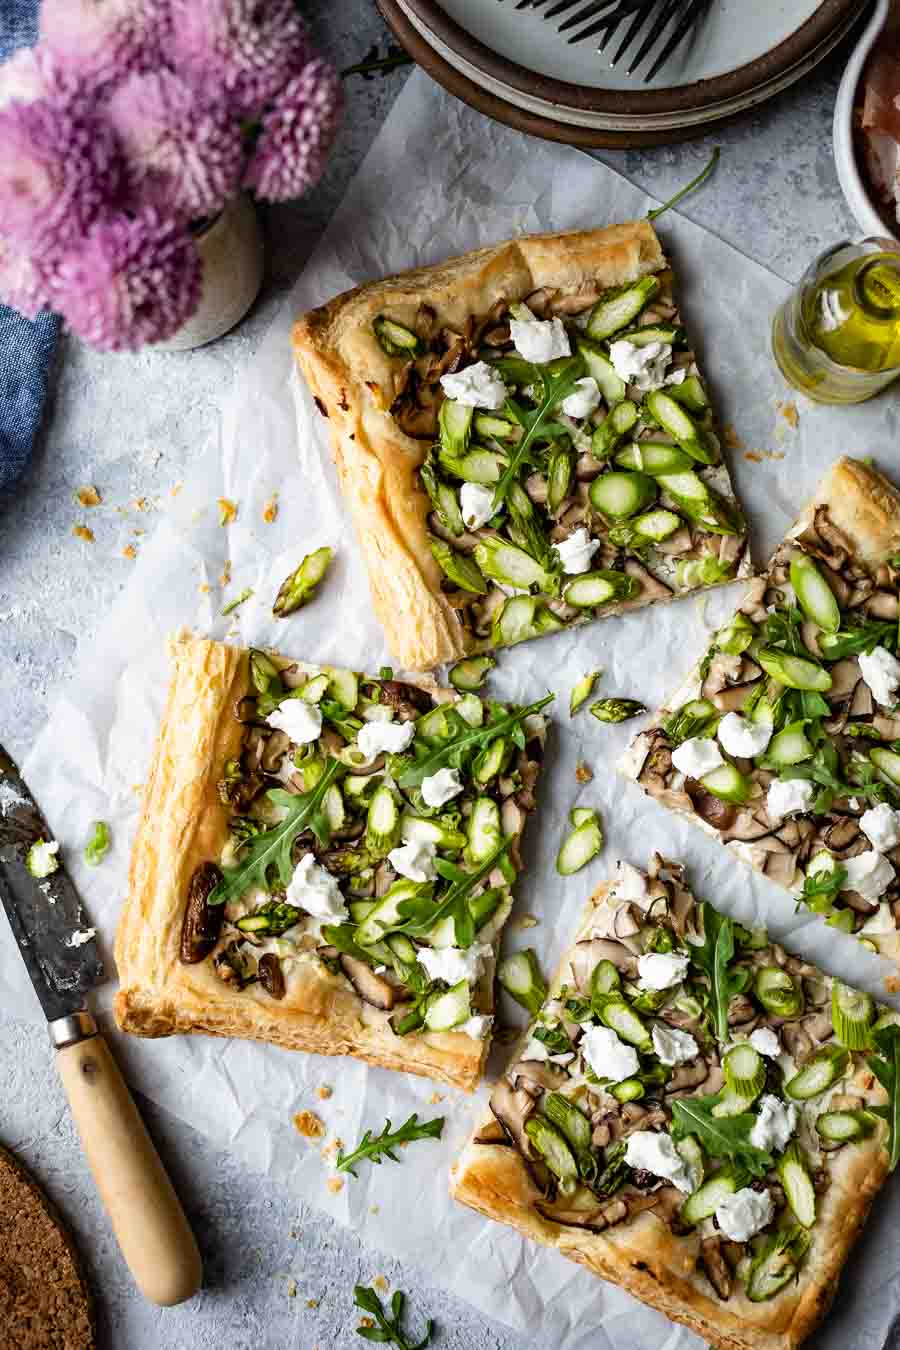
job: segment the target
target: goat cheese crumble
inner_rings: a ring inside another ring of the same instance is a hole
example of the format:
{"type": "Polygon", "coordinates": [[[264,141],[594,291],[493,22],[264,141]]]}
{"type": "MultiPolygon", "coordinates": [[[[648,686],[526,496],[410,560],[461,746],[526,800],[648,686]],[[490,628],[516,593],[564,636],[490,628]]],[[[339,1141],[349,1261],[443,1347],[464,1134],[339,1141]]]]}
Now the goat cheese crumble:
{"type": "Polygon", "coordinates": [[[579,526],[570,536],[556,543],[555,547],[564,572],[571,575],[583,574],[589,570],[593,556],[600,546],[600,541],[592,539],[585,527],[579,526]]]}
{"type": "Polygon", "coordinates": [[[467,407],[481,408],[491,411],[498,411],[504,407],[508,393],[505,384],[496,371],[484,361],[479,361],[458,371],[442,375],[440,382],[447,397],[467,407]]]}
{"type": "Polygon", "coordinates": [[[686,776],[698,780],[724,763],[723,757],[715,740],[701,737],[693,737],[684,741],[672,752],[672,763],[675,768],[686,776]]]}
{"type": "Polygon", "coordinates": [[[762,723],[754,723],[737,712],[730,712],[723,717],[718,725],[717,734],[720,744],[727,753],[737,757],[752,758],[763,753],[767,748],[772,735],[772,728],[762,723]]]}
{"type": "Polygon", "coordinates": [[[866,836],[874,849],[882,853],[886,852],[900,844],[900,811],[891,808],[887,803],[882,802],[864,812],[859,821],[860,828],[866,836]]]}
{"type": "Polygon", "coordinates": [[[301,745],[310,743],[318,738],[321,732],[323,719],[321,709],[300,699],[290,698],[285,700],[267,716],[266,720],[269,726],[284,732],[293,744],[301,745]]]}
{"type": "Polygon", "coordinates": [[[843,865],[848,875],[842,889],[856,892],[865,900],[871,902],[878,901],[894,878],[895,872],[891,863],[880,854],[874,851],[868,851],[855,857],[844,860],[843,865]]]}
{"type": "Polygon", "coordinates": [[[773,821],[778,821],[792,813],[809,811],[818,790],[811,781],[800,779],[774,779],[770,785],[766,803],[768,814],[773,821]]]}
{"type": "Polygon", "coordinates": [[[628,1136],[625,1157],[626,1163],[636,1170],[645,1170],[662,1179],[670,1181],[683,1193],[688,1194],[695,1189],[698,1182],[693,1170],[679,1154],[669,1134],[662,1132],[636,1131],[628,1136]]]}
{"type": "Polygon", "coordinates": [[[765,1057],[776,1059],[781,1055],[781,1045],[777,1035],[774,1031],[766,1027],[762,1027],[753,1031],[749,1038],[749,1043],[757,1052],[765,1057]]]}
{"type": "Polygon", "coordinates": [[[774,1203],[769,1190],[756,1191],[748,1187],[727,1196],[716,1208],[715,1217],[721,1231],[729,1239],[736,1242],[745,1242],[770,1223],[774,1213],[774,1203]]]}
{"type": "Polygon", "coordinates": [[[882,646],[876,646],[871,653],[861,652],[858,657],[859,666],[863,677],[877,703],[885,707],[892,707],[897,700],[897,693],[900,686],[900,661],[882,646]]]}
{"type": "Polygon", "coordinates": [[[654,1023],[651,1034],[654,1051],[663,1065],[670,1067],[689,1062],[699,1053],[698,1044],[691,1034],[668,1026],[663,1023],[654,1023]]]}
{"type": "Polygon", "coordinates": [[[591,1026],[584,1032],[580,1047],[585,1060],[598,1078],[609,1080],[614,1083],[622,1081],[636,1074],[639,1069],[639,1060],[637,1052],[632,1046],[620,1040],[615,1031],[604,1026],[591,1026]]]}
{"type": "Polygon", "coordinates": [[[357,735],[357,746],[366,759],[367,763],[371,763],[382,753],[398,754],[403,752],[410,746],[415,734],[415,722],[394,722],[374,721],[365,723],[360,729],[357,735]]]}
{"type": "Polygon", "coordinates": [[[584,419],[590,416],[599,405],[601,397],[599,387],[596,380],[592,377],[588,376],[577,381],[572,392],[563,399],[561,406],[563,413],[573,418],[584,419]]]}
{"type": "Polygon", "coordinates": [[[479,484],[464,482],[461,489],[460,496],[461,512],[464,523],[468,529],[474,530],[483,527],[494,513],[493,508],[494,490],[479,484]]]}
{"type": "Polygon", "coordinates": [[[554,359],[570,356],[571,352],[568,336],[561,320],[557,316],[545,321],[535,318],[523,304],[517,308],[529,317],[510,320],[510,332],[517,353],[532,364],[544,364],[554,359]]]}
{"type": "Polygon", "coordinates": [[[621,339],[610,344],[610,358],[617,374],[627,383],[633,384],[643,393],[661,388],[666,383],[665,373],[672,356],[671,344],[655,341],[639,346],[626,339],[621,339]]]}
{"type": "Polygon", "coordinates": [[[458,795],[464,789],[458,769],[442,768],[436,774],[425,777],[421,784],[422,797],[426,805],[432,808],[438,808],[458,795]]]}
{"type": "Polygon", "coordinates": [[[345,921],[348,917],[348,911],[337,881],[329,872],[317,863],[312,853],[305,853],[297,864],[286,892],[286,899],[288,903],[302,909],[312,916],[330,921],[345,921]]]}
{"type": "Polygon", "coordinates": [[[492,948],[486,944],[476,944],[466,949],[453,947],[441,948],[432,948],[424,947],[418,951],[417,960],[424,968],[430,979],[444,981],[451,987],[464,980],[471,986],[476,982],[483,967],[484,958],[492,954],[492,948]]]}
{"type": "Polygon", "coordinates": [[[638,971],[641,989],[659,991],[671,988],[682,982],[685,977],[690,959],[686,954],[676,953],[650,953],[642,954],[638,960],[638,971]]]}
{"type": "Polygon", "coordinates": [[[391,850],[388,855],[389,863],[399,875],[417,883],[422,883],[435,879],[437,875],[435,864],[436,845],[430,841],[420,840],[410,840],[391,850]]]}
{"type": "Polygon", "coordinates": [[[787,1145],[797,1126],[797,1108],[792,1104],[785,1104],[777,1097],[771,1094],[764,1094],[760,1100],[758,1114],[750,1135],[750,1141],[753,1146],[765,1152],[781,1153],[787,1145]]]}

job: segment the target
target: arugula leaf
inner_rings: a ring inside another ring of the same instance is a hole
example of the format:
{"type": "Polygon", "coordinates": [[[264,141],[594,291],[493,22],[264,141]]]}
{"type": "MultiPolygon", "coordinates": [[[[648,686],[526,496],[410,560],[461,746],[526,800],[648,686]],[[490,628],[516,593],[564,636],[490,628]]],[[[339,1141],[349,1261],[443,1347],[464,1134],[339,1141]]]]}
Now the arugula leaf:
{"type": "Polygon", "coordinates": [[[897,624],[893,621],[868,621],[861,624],[839,629],[836,633],[823,635],[824,642],[820,644],[824,655],[828,661],[835,661],[860,653],[869,653],[878,645],[895,649],[897,640],[897,624]]]}
{"type": "Polygon", "coordinates": [[[491,704],[492,721],[481,727],[473,727],[458,717],[458,729],[450,740],[429,749],[422,747],[424,754],[400,774],[398,781],[401,790],[420,786],[423,780],[445,767],[462,768],[466,759],[473,753],[483,749],[499,736],[511,735],[521,747],[524,742],[524,734],[521,730],[521,724],[529,716],[539,711],[554,699],[555,695],[549,694],[531,705],[504,711],[502,716],[497,716],[499,705],[491,704]]]}
{"type": "Polygon", "coordinates": [[[725,1043],[730,1039],[727,1017],[730,998],[743,990],[746,984],[746,973],[742,971],[729,972],[728,966],[735,954],[734,930],[733,921],[704,901],[700,905],[703,923],[703,942],[699,944],[688,943],[687,949],[691,963],[697,966],[707,975],[709,982],[710,1009],[715,1033],[720,1042],[725,1043]]]}
{"type": "Polygon", "coordinates": [[[900,1160],[900,1026],[892,1024],[874,1032],[872,1038],[875,1048],[881,1053],[868,1058],[868,1065],[888,1094],[888,1105],[868,1108],[888,1122],[889,1132],[888,1147],[890,1171],[894,1170],[900,1160]]]}
{"type": "Polygon", "coordinates": [[[758,1118],[751,1111],[717,1119],[712,1113],[712,1108],[720,1102],[722,1093],[709,1096],[677,1098],[672,1102],[673,1118],[671,1136],[676,1141],[690,1135],[696,1135],[705,1150],[712,1157],[729,1159],[743,1167],[754,1177],[763,1176],[773,1164],[773,1158],[769,1153],[755,1147],[750,1141],[750,1134],[758,1118]]]}
{"type": "Polygon", "coordinates": [[[721,715],[715,707],[710,711],[701,715],[690,711],[690,703],[672,713],[663,721],[662,727],[673,746],[679,746],[683,741],[697,737],[707,738],[713,735],[721,715]]]}
{"type": "Polygon", "coordinates": [[[324,773],[312,791],[305,794],[293,794],[281,789],[270,789],[266,795],[272,802],[288,810],[284,820],[254,837],[245,844],[244,856],[236,867],[223,869],[222,879],[207,899],[210,905],[220,905],[237,898],[253,885],[269,890],[269,871],[273,867],[282,886],[288,886],[294,871],[291,853],[295,838],[309,827],[323,845],[330,839],[330,826],[322,808],[322,802],[330,784],[347,771],[340,762],[330,757],[324,773]]]}
{"type": "Polygon", "coordinates": [[[390,1318],[386,1314],[380,1299],[373,1289],[365,1286],[356,1286],[354,1292],[355,1305],[375,1319],[377,1327],[356,1327],[357,1334],[371,1342],[395,1345],[400,1350],[422,1350],[430,1343],[433,1331],[433,1319],[426,1320],[425,1336],[415,1344],[406,1339],[401,1327],[406,1295],[401,1291],[396,1291],[391,1299],[390,1318]]]}
{"type": "Polygon", "coordinates": [[[415,1111],[399,1129],[392,1130],[390,1118],[386,1120],[385,1126],[380,1135],[373,1137],[370,1129],[366,1131],[355,1150],[348,1154],[339,1151],[336,1161],[336,1171],[346,1171],[356,1178],[355,1165],[364,1159],[378,1166],[385,1157],[395,1162],[400,1162],[393,1150],[403,1144],[422,1139],[441,1137],[445,1118],[439,1117],[420,1122],[415,1111]]]}
{"type": "Polygon", "coordinates": [[[505,855],[513,840],[512,834],[504,838],[472,872],[462,872],[452,881],[448,890],[434,902],[428,897],[417,898],[412,896],[398,905],[398,922],[384,929],[383,937],[392,931],[414,936],[424,936],[438,923],[450,916],[454,921],[455,945],[467,949],[475,940],[475,926],[468,902],[473,890],[493,869],[505,855]]]}
{"type": "Polygon", "coordinates": [[[822,868],[805,876],[802,891],[798,897],[800,903],[809,905],[813,910],[817,911],[823,908],[822,901],[832,902],[844,886],[847,879],[847,868],[838,864],[832,868],[822,868]]]}
{"type": "Polygon", "coordinates": [[[811,759],[795,766],[787,767],[779,771],[779,778],[783,780],[803,779],[815,783],[827,791],[813,803],[813,811],[820,814],[828,811],[834,798],[858,796],[882,798],[885,792],[881,783],[849,783],[840,776],[841,766],[835,746],[826,740],[819,747],[811,759]]]}
{"type": "Polygon", "coordinates": [[[84,849],[84,861],[90,866],[97,866],[102,862],[109,850],[111,844],[109,827],[104,821],[94,821],[91,835],[84,849]]]}
{"type": "Polygon", "coordinates": [[[546,1045],[549,1051],[554,1054],[562,1054],[569,1053],[572,1049],[572,1042],[562,1028],[557,1025],[536,1025],[532,1033],[535,1039],[546,1045]]]}
{"type": "Polygon", "coordinates": [[[514,420],[525,432],[511,452],[508,465],[496,485],[493,502],[495,512],[501,507],[513,482],[517,480],[520,469],[529,459],[532,446],[536,440],[567,432],[565,427],[550,423],[550,413],[574,388],[578,379],[584,375],[584,361],[580,354],[576,354],[555,367],[532,365],[530,383],[540,388],[540,397],[536,409],[530,409],[511,397],[507,398],[504,411],[506,416],[514,420]]]}

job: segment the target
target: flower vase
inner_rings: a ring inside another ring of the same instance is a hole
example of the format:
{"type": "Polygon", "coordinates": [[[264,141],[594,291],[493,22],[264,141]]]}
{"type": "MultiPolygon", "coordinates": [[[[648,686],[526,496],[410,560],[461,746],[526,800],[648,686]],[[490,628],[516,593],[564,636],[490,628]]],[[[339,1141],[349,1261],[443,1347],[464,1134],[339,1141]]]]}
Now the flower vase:
{"type": "Polygon", "coordinates": [[[202,290],[198,307],[172,337],[153,346],[157,351],[182,351],[200,347],[220,337],[234,327],[246,314],[256,298],[262,282],[264,263],[263,239],[254,205],[246,193],[230,200],[219,214],[197,233],[196,241],[202,264],[202,290]]]}

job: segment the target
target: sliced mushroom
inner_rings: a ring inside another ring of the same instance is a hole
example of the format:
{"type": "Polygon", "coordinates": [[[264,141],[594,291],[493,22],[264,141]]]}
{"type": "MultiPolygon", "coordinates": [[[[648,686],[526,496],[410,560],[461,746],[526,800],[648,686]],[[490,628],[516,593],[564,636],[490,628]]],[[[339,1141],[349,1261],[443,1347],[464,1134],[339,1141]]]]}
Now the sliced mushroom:
{"type": "Polygon", "coordinates": [[[573,293],[568,295],[557,295],[550,304],[553,315],[577,316],[593,306],[600,299],[603,292],[593,289],[573,293]]]}
{"type": "Polygon", "coordinates": [[[639,590],[633,599],[622,604],[620,608],[625,609],[657,600],[669,598],[673,593],[672,589],[653,575],[647,568],[632,558],[626,558],[623,571],[639,583],[639,590]]]}
{"type": "Polygon", "coordinates": [[[366,963],[344,953],[339,956],[341,968],[359,996],[367,1003],[383,1011],[389,1011],[394,1008],[396,1000],[396,991],[388,982],[374,972],[366,963]]]}
{"type": "Polygon", "coordinates": [[[483,1125],[473,1137],[473,1143],[487,1145],[511,1146],[511,1142],[506,1132],[498,1120],[494,1119],[483,1125]]]}
{"type": "Polygon", "coordinates": [[[537,1202],[535,1207],[542,1217],[550,1221],[564,1226],[585,1229],[594,1232],[599,1232],[624,1220],[629,1215],[629,1208],[625,1201],[619,1197],[614,1198],[592,1208],[583,1210],[572,1208],[570,1204],[554,1204],[537,1202]]]}
{"type": "Polygon", "coordinates": [[[900,740],[900,718],[882,713],[877,713],[873,720],[873,726],[881,738],[887,740],[900,740]]]}
{"type": "Polygon", "coordinates": [[[257,696],[248,694],[239,699],[235,705],[234,714],[237,721],[243,724],[252,723],[260,721],[257,708],[257,696]]]}
{"type": "Polygon", "coordinates": [[[436,329],[437,315],[435,309],[429,304],[422,302],[419,306],[413,324],[413,328],[417,336],[425,342],[431,341],[436,329]]]}
{"type": "Polygon", "coordinates": [[[521,1089],[514,1089],[506,1078],[502,1078],[496,1083],[490,1098],[490,1109],[512,1143],[527,1160],[537,1160],[538,1156],[524,1128],[526,1122],[535,1110],[535,1100],[530,1094],[521,1089]]]}
{"type": "Polygon", "coordinates": [[[799,1068],[814,1051],[814,1043],[809,1033],[801,1022],[789,1022],[782,1025],[780,1031],[782,1041],[786,1049],[799,1068]]]}
{"type": "Polygon", "coordinates": [[[546,318],[552,302],[557,294],[556,288],[540,287],[527,296],[524,302],[535,317],[542,319],[546,318]]]}
{"type": "Polygon", "coordinates": [[[616,909],[613,924],[613,932],[616,938],[623,939],[632,937],[639,933],[644,921],[644,916],[639,908],[633,903],[629,902],[620,906],[616,909]]]}
{"type": "Polygon", "coordinates": [[[543,1091],[556,1091],[568,1077],[565,1069],[545,1061],[529,1060],[517,1060],[508,1071],[514,1089],[521,1089],[536,1097],[540,1097],[543,1091]]]}
{"type": "Polygon", "coordinates": [[[208,905],[209,897],[222,879],[220,870],[212,862],[203,862],[195,869],[189,884],[187,901],[182,925],[179,952],[179,958],[182,964],[197,964],[208,956],[218,941],[224,917],[224,905],[208,905]]]}
{"type": "Polygon", "coordinates": [[[355,776],[369,776],[380,771],[384,768],[387,761],[387,757],[385,752],[380,752],[370,764],[349,764],[348,769],[349,773],[355,776]]]}
{"type": "Polygon", "coordinates": [[[234,988],[242,989],[256,979],[256,967],[254,959],[239,939],[228,944],[212,957],[212,966],[217,976],[222,982],[234,988]]]}
{"type": "Polygon", "coordinates": [[[851,816],[837,817],[826,829],[823,834],[823,842],[826,848],[840,859],[847,858],[849,850],[855,847],[862,840],[861,832],[857,821],[851,816]]]}
{"type": "Polygon", "coordinates": [[[734,805],[719,798],[710,793],[697,780],[689,779],[685,783],[685,788],[695,812],[700,818],[717,830],[726,831],[732,828],[738,814],[734,805]]]}
{"type": "Polygon", "coordinates": [[[865,611],[869,617],[884,620],[892,620],[897,619],[900,608],[900,601],[896,592],[877,590],[865,601],[865,611]]]}
{"type": "Polygon", "coordinates": [[[260,766],[264,773],[273,774],[277,772],[290,745],[290,738],[283,730],[275,729],[268,737],[264,743],[260,761],[260,766]]]}
{"type": "Polygon", "coordinates": [[[576,479],[581,482],[591,482],[600,474],[603,464],[589,451],[581,454],[576,463],[576,479]]]}
{"type": "Polygon", "coordinates": [[[865,681],[860,679],[857,684],[852,695],[849,710],[850,716],[854,718],[869,718],[876,712],[872,693],[865,681]]]}
{"type": "Polygon", "coordinates": [[[818,636],[821,631],[820,627],[813,620],[805,619],[801,626],[801,635],[804,645],[811,654],[818,659],[822,658],[822,653],[818,641],[818,636]]]}
{"type": "Polygon", "coordinates": [[[428,691],[410,683],[388,679],[375,681],[381,690],[383,702],[397,711],[402,721],[415,719],[420,713],[428,712],[433,707],[433,701],[428,691]]]}
{"type": "Polygon", "coordinates": [[[546,503],[548,495],[548,483],[546,477],[542,474],[535,472],[528,476],[525,482],[525,488],[528,495],[536,504],[542,505],[546,503]]]}
{"type": "Polygon", "coordinates": [[[258,961],[257,974],[259,982],[268,994],[275,1000],[280,1000],[285,997],[286,985],[281,963],[278,957],[273,953],[267,953],[258,961]]]}
{"type": "Polygon", "coordinates": [[[704,1057],[700,1056],[689,1063],[680,1064],[675,1067],[666,1085],[666,1096],[678,1095],[703,1084],[708,1079],[709,1067],[704,1057]]]}
{"type": "Polygon", "coordinates": [[[732,1290],[732,1272],[723,1255],[723,1240],[721,1236],[717,1235],[700,1240],[700,1265],[720,1299],[726,1300],[730,1297],[732,1290]]]}
{"type": "Polygon", "coordinates": [[[816,1043],[820,1044],[830,1039],[833,1034],[833,1025],[830,1013],[826,1011],[817,1013],[803,1020],[803,1025],[805,1029],[816,1043]]]}
{"type": "Polygon", "coordinates": [[[729,1026],[743,1025],[757,1018],[757,1010],[751,999],[742,993],[732,998],[729,1004],[727,1019],[729,1026]]]}
{"type": "Polygon", "coordinates": [[[792,852],[770,852],[766,854],[762,869],[765,875],[777,884],[787,889],[791,888],[797,869],[796,858],[792,852]]]}
{"type": "Polygon", "coordinates": [[[479,541],[478,535],[466,531],[460,535],[456,535],[443,524],[436,513],[432,511],[427,518],[429,530],[453,546],[457,551],[468,554],[473,552],[479,541]]]}
{"type": "Polygon", "coordinates": [[[585,993],[589,987],[592,973],[601,960],[609,960],[624,974],[631,978],[637,976],[637,958],[620,942],[609,939],[590,939],[576,944],[571,960],[571,966],[574,980],[579,992],[585,993]]]}

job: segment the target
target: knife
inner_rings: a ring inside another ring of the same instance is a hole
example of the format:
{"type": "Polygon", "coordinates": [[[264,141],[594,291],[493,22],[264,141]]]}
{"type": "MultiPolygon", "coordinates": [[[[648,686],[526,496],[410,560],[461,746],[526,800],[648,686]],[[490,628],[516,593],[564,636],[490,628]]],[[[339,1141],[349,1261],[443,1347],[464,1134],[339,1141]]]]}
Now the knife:
{"type": "Polygon", "coordinates": [[[21,955],[48,1022],[51,1041],[82,1146],[123,1255],[139,1288],[150,1301],[165,1306],[177,1304],[196,1294],[202,1279],[200,1253],[179,1201],[125,1083],[87,1006],[88,992],[104,979],[104,968],[77,891],[62,865],[41,880],[33,876],[26,865],[27,852],[37,840],[53,840],[47,824],[13,761],[0,746],[0,897],[21,955]]]}

